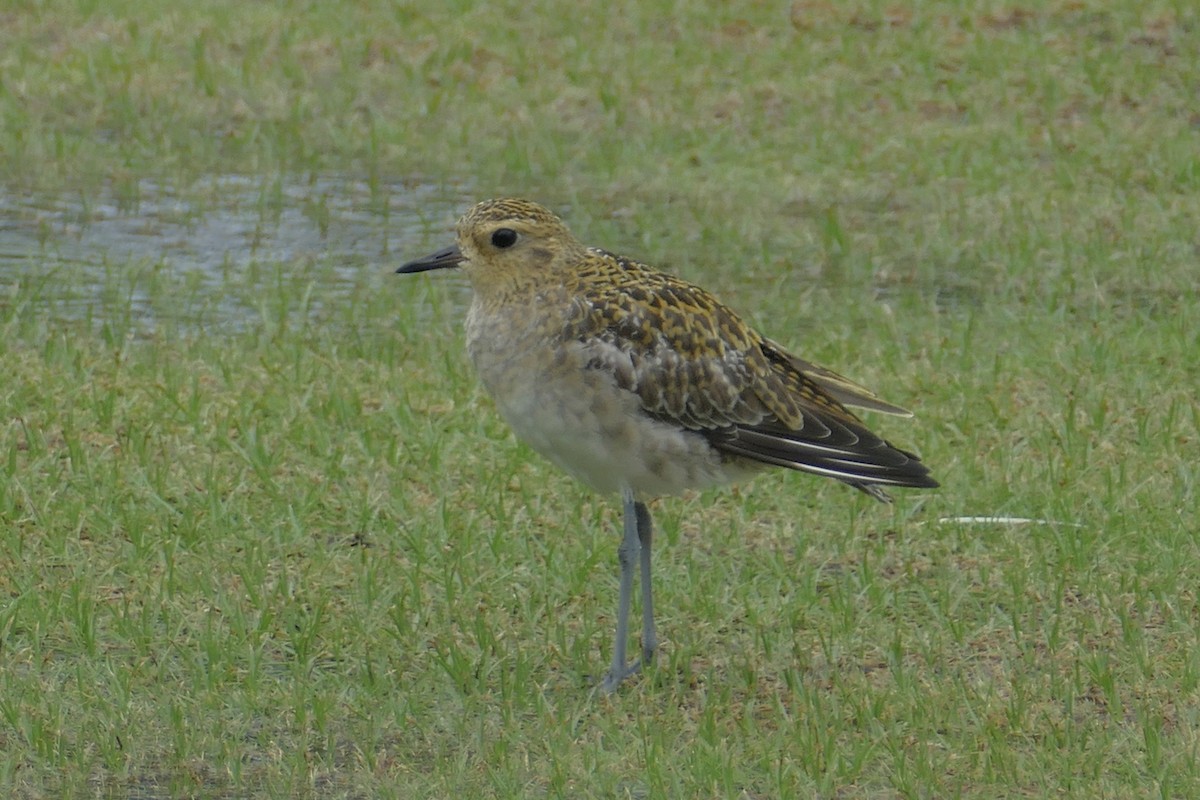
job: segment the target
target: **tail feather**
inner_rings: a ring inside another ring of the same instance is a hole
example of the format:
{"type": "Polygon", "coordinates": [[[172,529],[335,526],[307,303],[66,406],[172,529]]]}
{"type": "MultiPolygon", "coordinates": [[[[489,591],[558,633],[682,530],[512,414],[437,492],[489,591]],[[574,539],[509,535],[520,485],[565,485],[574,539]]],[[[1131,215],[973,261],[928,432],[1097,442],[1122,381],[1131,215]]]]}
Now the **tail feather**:
{"type": "Polygon", "coordinates": [[[939,484],[931,475],[928,467],[914,454],[897,447],[860,426],[851,427],[843,423],[829,424],[831,420],[825,420],[827,430],[815,441],[805,437],[814,433],[810,430],[792,431],[773,426],[757,427],[733,427],[714,432],[708,436],[714,447],[728,454],[840,480],[884,502],[891,500],[879,486],[891,486],[915,488],[936,488],[939,484]]]}

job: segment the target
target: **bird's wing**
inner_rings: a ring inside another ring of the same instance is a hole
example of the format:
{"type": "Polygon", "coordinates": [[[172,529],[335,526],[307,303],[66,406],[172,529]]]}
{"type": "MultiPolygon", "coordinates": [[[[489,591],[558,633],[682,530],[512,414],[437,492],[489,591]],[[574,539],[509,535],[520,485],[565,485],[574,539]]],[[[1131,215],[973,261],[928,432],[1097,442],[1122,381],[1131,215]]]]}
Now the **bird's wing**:
{"type": "Polygon", "coordinates": [[[867,388],[829,369],[805,360],[787,352],[775,342],[768,340],[768,345],[790,361],[793,367],[817,383],[839,402],[844,405],[897,416],[912,417],[912,412],[883,400],[867,388]]]}
{"type": "Polygon", "coordinates": [[[872,484],[935,486],[919,459],[872,434],[842,403],[896,413],[906,413],[848,379],[794,357],[756,332],[703,289],[611,255],[622,271],[600,288],[593,282],[572,304],[563,333],[586,347],[587,367],[611,372],[619,386],[636,394],[646,414],[705,435],[717,449],[733,455],[837,478],[884,499],[872,484]]]}

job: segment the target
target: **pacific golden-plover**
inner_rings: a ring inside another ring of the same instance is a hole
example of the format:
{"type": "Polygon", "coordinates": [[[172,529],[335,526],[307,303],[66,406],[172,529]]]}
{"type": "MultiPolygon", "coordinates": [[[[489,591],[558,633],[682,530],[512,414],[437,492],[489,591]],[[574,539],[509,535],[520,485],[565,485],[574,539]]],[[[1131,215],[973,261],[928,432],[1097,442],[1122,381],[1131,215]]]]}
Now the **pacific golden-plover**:
{"type": "Polygon", "coordinates": [[[457,244],[399,267],[399,274],[462,266],[474,291],[466,320],[467,351],[504,420],[536,451],[598,491],[622,494],[625,530],[617,552],[621,574],[613,661],[600,686],[609,693],[651,659],[657,646],[651,591],[651,520],[647,499],[735,481],[772,464],[838,479],[886,503],[883,486],[932,488],[938,485],[918,458],[873,434],[846,406],[911,417],[910,413],[836,373],[803,360],[756,332],[705,290],[624,257],[580,243],[557,216],[535,202],[499,198],[474,205],[457,223],[457,244]],[[642,660],[627,664],[626,649],[634,564],[639,563],[643,615],[642,660]]]}

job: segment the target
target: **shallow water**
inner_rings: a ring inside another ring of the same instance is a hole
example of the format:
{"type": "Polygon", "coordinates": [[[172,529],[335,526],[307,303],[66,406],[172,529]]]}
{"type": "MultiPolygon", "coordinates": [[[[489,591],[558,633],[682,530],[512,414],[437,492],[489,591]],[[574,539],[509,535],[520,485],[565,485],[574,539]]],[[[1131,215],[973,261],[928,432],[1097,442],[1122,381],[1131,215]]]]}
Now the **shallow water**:
{"type": "MultiPolygon", "coordinates": [[[[35,286],[38,300],[55,316],[101,318],[116,306],[126,305],[140,327],[153,328],[164,306],[150,304],[144,282],[137,278],[114,279],[115,274],[138,270],[186,276],[194,291],[205,297],[207,325],[239,327],[253,311],[242,300],[223,300],[231,284],[257,265],[302,264],[307,272],[321,276],[323,303],[361,283],[363,270],[386,274],[446,232],[470,200],[463,193],[440,186],[399,182],[381,184],[347,176],[265,178],[241,175],[216,175],[181,189],[151,180],[104,188],[93,195],[21,196],[0,188],[0,284],[9,298],[35,286]],[[123,297],[112,298],[115,280],[123,297]]],[[[188,313],[176,303],[168,313],[188,313]]]]}

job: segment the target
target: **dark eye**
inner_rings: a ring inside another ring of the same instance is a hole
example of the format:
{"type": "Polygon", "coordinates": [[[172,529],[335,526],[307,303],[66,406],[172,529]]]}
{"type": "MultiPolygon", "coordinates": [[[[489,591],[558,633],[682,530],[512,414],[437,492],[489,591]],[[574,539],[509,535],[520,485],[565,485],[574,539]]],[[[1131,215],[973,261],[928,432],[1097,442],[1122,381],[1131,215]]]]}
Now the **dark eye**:
{"type": "Polygon", "coordinates": [[[500,228],[493,232],[491,239],[492,245],[498,248],[503,249],[509,248],[516,243],[518,236],[517,232],[508,228],[500,228]]]}

